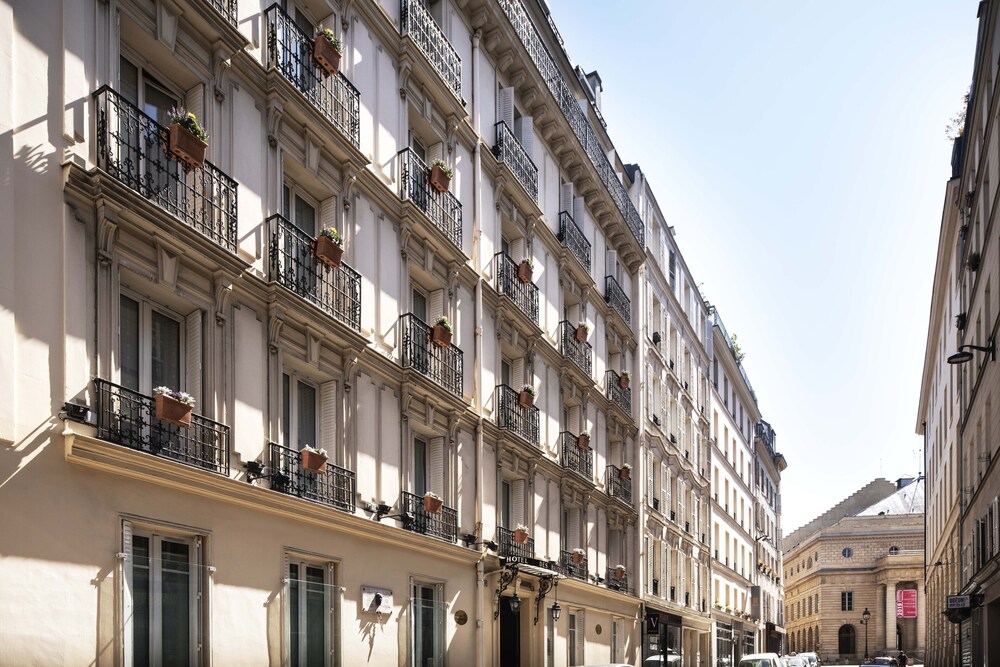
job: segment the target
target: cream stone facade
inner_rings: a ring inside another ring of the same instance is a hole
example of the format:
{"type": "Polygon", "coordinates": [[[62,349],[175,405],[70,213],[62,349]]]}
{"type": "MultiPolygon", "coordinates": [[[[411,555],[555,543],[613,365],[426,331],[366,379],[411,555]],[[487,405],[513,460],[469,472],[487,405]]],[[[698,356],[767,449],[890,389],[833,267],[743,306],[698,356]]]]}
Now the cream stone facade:
{"type": "Polygon", "coordinates": [[[754,512],[754,534],[756,553],[756,573],[752,578],[755,584],[751,589],[751,616],[760,620],[763,625],[758,631],[757,649],[782,654],[786,652],[784,621],[784,592],[781,578],[783,570],[781,510],[781,474],[787,467],[787,461],[777,448],[777,433],[767,421],[762,420],[756,424],[754,442],[755,451],[754,474],[755,507],[754,512]]]}

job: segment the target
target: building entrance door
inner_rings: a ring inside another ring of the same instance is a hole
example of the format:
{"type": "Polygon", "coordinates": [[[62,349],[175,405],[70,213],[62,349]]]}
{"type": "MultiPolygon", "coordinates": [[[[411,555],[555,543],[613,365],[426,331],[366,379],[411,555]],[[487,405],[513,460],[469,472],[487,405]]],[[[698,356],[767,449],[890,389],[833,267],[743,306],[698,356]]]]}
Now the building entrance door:
{"type": "Polygon", "coordinates": [[[520,630],[519,615],[511,610],[509,597],[499,598],[500,610],[500,667],[521,667],[520,652],[520,630]]]}

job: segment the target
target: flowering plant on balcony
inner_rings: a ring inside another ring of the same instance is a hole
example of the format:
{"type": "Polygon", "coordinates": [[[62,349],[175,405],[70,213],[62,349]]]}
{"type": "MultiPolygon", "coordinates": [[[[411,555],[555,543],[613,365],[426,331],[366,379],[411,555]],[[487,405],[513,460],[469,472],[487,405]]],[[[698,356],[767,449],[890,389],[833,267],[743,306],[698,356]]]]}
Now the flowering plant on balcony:
{"type": "Polygon", "coordinates": [[[630,384],[631,376],[630,372],[624,370],[619,377],[619,387],[623,390],[628,388],[630,384]]]}
{"type": "Polygon", "coordinates": [[[443,499],[435,493],[431,491],[426,491],[423,497],[423,507],[425,512],[437,514],[443,509],[443,499]]]}
{"type": "Polygon", "coordinates": [[[589,447],[590,439],[590,435],[588,431],[582,431],[577,437],[577,446],[581,449],[586,449],[589,447]]]}
{"type": "Polygon", "coordinates": [[[194,397],[189,394],[163,386],[154,388],[155,413],[157,419],[178,426],[189,426],[195,401],[194,397]]]}
{"type": "Polygon", "coordinates": [[[167,148],[173,156],[188,166],[197,168],[203,166],[207,147],[207,135],[198,123],[196,115],[186,111],[183,107],[179,108],[175,107],[168,112],[169,118],[169,139],[167,148]]]}
{"type": "Polygon", "coordinates": [[[526,408],[533,407],[536,395],[536,391],[534,387],[529,384],[525,384],[521,388],[518,399],[518,403],[519,407],[526,408]]]}
{"type": "Polygon", "coordinates": [[[518,265],[517,272],[518,279],[523,283],[528,283],[532,281],[533,277],[533,259],[530,257],[524,257],[518,265]]]}
{"type": "Polygon", "coordinates": [[[196,403],[194,397],[188,393],[172,389],[166,386],[160,386],[153,389],[154,396],[167,396],[172,399],[180,402],[188,406],[193,408],[196,403]]]}
{"type": "Polygon", "coordinates": [[[520,544],[526,544],[528,537],[528,527],[524,524],[517,524],[514,529],[514,539],[515,543],[520,544]]]}
{"type": "Polygon", "coordinates": [[[571,558],[573,563],[578,565],[581,564],[584,559],[585,555],[585,550],[581,548],[574,548],[571,553],[571,558]]]}
{"type": "Polygon", "coordinates": [[[628,463],[623,463],[623,465],[621,466],[619,475],[621,479],[626,481],[630,479],[631,474],[633,466],[628,463]]]}
{"type": "Polygon", "coordinates": [[[325,473],[328,456],[327,451],[323,448],[317,448],[307,445],[300,450],[300,463],[303,469],[310,472],[319,473],[325,473]]]}
{"type": "Polygon", "coordinates": [[[431,332],[431,338],[433,343],[440,347],[448,347],[451,343],[453,333],[453,329],[452,325],[447,317],[443,315],[436,320],[431,332]]]}
{"type": "Polygon", "coordinates": [[[313,58],[326,77],[339,71],[339,67],[343,51],[343,45],[332,30],[328,28],[325,28],[320,30],[315,39],[313,45],[313,58]]]}
{"type": "Polygon", "coordinates": [[[338,230],[332,227],[328,227],[321,230],[314,242],[313,253],[317,260],[327,265],[335,268],[340,266],[344,250],[344,246],[343,239],[338,230]]]}
{"type": "Polygon", "coordinates": [[[207,142],[208,136],[199,123],[195,114],[187,111],[184,107],[174,107],[168,112],[169,122],[171,125],[175,124],[179,125],[195,136],[198,139],[203,142],[207,142]]]}
{"type": "Polygon", "coordinates": [[[582,321],[578,323],[575,333],[575,338],[578,343],[585,343],[589,335],[590,329],[589,323],[588,325],[586,321],[582,321]]]}
{"type": "Polygon", "coordinates": [[[624,577],[626,570],[625,566],[623,564],[619,564],[614,567],[615,576],[620,579],[624,577]]]}
{"type": "Polygon", "coordinates": [[[430,170],[428,174],[428,181],[434,188],[440,192],[447,192],[450,186],[450,181],[453,175],[453,169],[443,160],[437,159],[432,162],[430,170]]]}

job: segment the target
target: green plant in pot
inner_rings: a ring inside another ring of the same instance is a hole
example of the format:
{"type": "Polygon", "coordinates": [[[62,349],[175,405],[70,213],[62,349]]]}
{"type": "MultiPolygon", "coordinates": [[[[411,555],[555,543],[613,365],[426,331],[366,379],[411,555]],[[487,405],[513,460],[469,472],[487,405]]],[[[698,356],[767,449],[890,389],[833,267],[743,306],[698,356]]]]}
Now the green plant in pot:
{"type": "Polygon", "coordinates": [[[313,253],[317,260],[328,266],[336,268],[340,267],[344,250],[344,246],[343,239],[338,230],[332,227],[328,227],[321,230],[319,234],[314,241],[313,253]]]}
{"type": "Polygon", "coordinates": [[[436,321],[431,331],[431,339],[433,343],[439,347],[445,348],[451,345],[453,333],[453,328],[449,320],[446,316],[442,315],[436,321]]]}
{"type": "Polygon", "coordinates": [[[437,159],[432,162],[428,175],[428,181],[437,191],[443,193],[448,191],[450,186],[450,181],[453,175],[453,169],[443,160],[437,159]]]}
{"type": "Polygon", "coordinates": [[[324,28],[316,35],[313,45],[313,57],[317,65],[326,77],[338,73],[343,51],[343,45],[330,28],[324,28]]]}
{"type": "Polygon", "coordinates": [[[182,107],[169,110],[169,131],[168,150],[177,159],[191,168],[199,168],[204,165],[208,136],[198,122],[196,115],[187,111],[182,107]]]}

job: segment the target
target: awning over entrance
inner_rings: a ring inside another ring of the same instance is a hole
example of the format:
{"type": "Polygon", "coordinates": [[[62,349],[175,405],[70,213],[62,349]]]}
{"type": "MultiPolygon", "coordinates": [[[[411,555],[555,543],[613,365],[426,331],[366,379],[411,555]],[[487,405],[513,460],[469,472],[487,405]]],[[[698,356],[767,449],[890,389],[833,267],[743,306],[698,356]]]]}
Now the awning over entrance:
{"type": "Polygon", "coordinates": [[[779,626],[771,622],[766,622],[766,632],[776,632],[782,634],[786,634],[786,630],[781,626],[779,626]]]}

